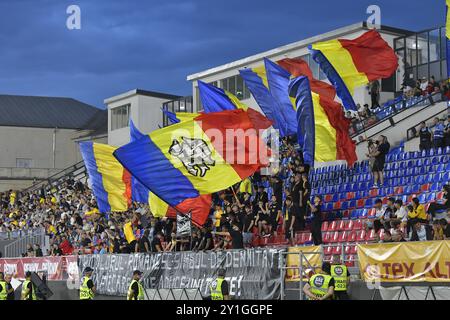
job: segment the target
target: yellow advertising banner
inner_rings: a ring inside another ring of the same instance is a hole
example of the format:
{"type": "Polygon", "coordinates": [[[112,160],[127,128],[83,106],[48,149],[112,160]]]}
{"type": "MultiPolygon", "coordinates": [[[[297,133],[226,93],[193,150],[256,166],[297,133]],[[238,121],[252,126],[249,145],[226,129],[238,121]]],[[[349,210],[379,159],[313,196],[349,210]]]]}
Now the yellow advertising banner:
{"type": "Polygon", "coordinates": [[[286,272],[286,281],[300,281],[300,267],[300,254],[294,254],[297,252],[303,252],[303,265],[304,275],[307,279],[306,270],[310,269],[311,271],[315,272],[321,268],[322,264],[322,250],[321,246],[306,246],[304,247],[289,247],[287,257],[286,264],[288,268],[286,272]]]}
{"type": "Polygon", "coordinates": [[[450,282],[450,241],[428,241],[426,242],[408,242],[385,244],[358,245],[358,254],[361,276],[367,282],[450,282]]]}

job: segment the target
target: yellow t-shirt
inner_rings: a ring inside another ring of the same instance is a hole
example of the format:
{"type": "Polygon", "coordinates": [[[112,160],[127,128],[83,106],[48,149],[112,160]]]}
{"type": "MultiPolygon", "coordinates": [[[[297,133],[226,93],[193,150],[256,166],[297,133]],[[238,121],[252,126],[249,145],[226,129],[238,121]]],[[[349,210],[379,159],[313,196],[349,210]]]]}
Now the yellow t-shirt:
{"type": "Polygon", "coordinates": [[[247,193],[252,194],[252,187],[251,182],[249,178],[247,178],[240,183],[239,192],[242,193],[247,193]]]}
{"type": "Polygon", "coordinates": [[[214,213],[215,223],[215,227],[220,227],[220,222],[222,214],[223,216],[223,211],[221,210],[216,210],[214,213]]]}

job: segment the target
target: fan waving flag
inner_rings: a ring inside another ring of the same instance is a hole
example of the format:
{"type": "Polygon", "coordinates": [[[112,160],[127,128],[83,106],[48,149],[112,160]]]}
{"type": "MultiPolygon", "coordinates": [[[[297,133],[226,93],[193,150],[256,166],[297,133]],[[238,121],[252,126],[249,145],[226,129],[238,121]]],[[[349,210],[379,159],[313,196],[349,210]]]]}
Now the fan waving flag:
{"type": "Polygon", "coordinates": [[[81,152],[92,186],[93,192],[97,200],[99,211],[103,213],[114,212],[120,212],[127,211],[131,200],[131,176],[116,159],[112,154],[117,148],[106,145],[90,142],[81,142],[80,147],[81,152]]]}
{"type": "Polygon", "coordinates": [[[206,83],[201,81],[198,81],[199,94],[201,99],[204,111],[206,113],[218,112],[226,110],[231,110],[240,109],[247,110],[248,108],[245,104],[241,103],[239,99],[235,96],[229,92],[222,89],[206,83]]]}
{"type": "Polygon", "coordinates": [[[289,86],[289,91],[291,96],[296,98],[297,110],[297,118],[299,123],[298,138],[299,143],[303,150],[305,163],[314,166],[314,161],[321,162],[327,162],[339,160],[346,160],[351,167],[356,160],[355,145],[348,135],[348,121],[343,115],[343,111],[340,104],[325,97],[322,97],[311,90],[308,78],[304,76],[293,79],[289,86]]]}
{"type": "Polygon", "coordinates": [[[372,81],[384,78],[389,78],[398,69],[398,59],[394,51],[380,35],[376,30],[370,30],[354,40],[339,39],[322,42],[314,44],[310,47],[313,59],[317,62],[330,81],[335,87],[338,95],[347,110],[357,110],[353,97],[355,88],[366,85],[372,81]]]}
{"type": "Polygon", "coordinates": [[[232,110],[200,115],[191,121],[182,122],[153,132],[141,139],[117,149],[113,155],[143,184],[156,195],[171,206],[177,206],[185,200],[216,192],[227,188],[239,182],[254,173],[262,167],[269,164],[269,151],[257,132],[267,128],[272,124],[266,118],[252,109],[246,110],[232,110]]]}

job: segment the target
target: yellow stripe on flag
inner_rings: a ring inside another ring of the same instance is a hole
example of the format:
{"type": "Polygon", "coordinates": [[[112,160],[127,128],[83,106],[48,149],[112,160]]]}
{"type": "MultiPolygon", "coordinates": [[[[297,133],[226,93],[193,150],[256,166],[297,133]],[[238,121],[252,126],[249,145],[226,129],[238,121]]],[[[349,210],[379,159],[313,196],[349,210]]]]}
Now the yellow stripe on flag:
{"type": "Polygon", "coordinates": [[[317,94],[312,92],[312,96],[314,108],[315,130],[315,161],[324,162],[335,161],[337,156],[336,139],[336,131],[334,127],[332,127],[328,119],[328,117],[320,103],[320,98],[317,94]]]}
{"type": "MultiPolygon", "coordinates": [[[[150,134],[151,140],[162,152],[175,168],[179,170],[192,184],[200,194],[211,194],[211,189],[220,190],[225,189],[232,185],[241,181],[240,177],[230,164],[225,161],[219,152],[215,150],[211,142],[200,126],[196,121],[191,121],[177,124],[176,130],[171,127],[164,128],[150,134]],[[169,152],[175,138],[181,144],[184,138],[190,138],[201,139],[208,147],[211,152],[211,157],[215,162],[214,166],[211,165],[204,177],[196,176],[190,174],[179,158],[175,156],[170,155],[169,152]]],[[[219,139],[223,139],[222,132],[217,132],[215,138],[218,145],[222,145],[219,139]]],[[[225,152],[226,150],[221,151],[225,152]]]]}
{"type": "Polygon", "coordinates": [[[177,111],[176,116],[180,121],[181,122],[189,121],[195,118],[200,115],[197,113],[190,113],[182,112],[178,112],[177,111]]]}
{"type": "Polygon", "coordinates": [[[269,88],[265,66],[264,65],[259,67],[253,68],[252,67],[252,71],[258,75],[261,79],[263,83],[266,88],[269,88]]]}
{"type": "Polygon", "coordinates": [[[154,194],[150,192],[149,199],[150,210],[151,210],[153,216],[158,218],[162,218],[166,216],[169,206],[169,205],[154,194]]]}
{"type": "Polygon", "coordinates": [[[354,63],[351,55],[346,49],[342,47],[341,43],[337,40],[331,40],[311,45],[312,49],[321,51],[324,56],[325,56],[335,69],[346,85],[351,95],[353,95],[355,88],[368,84],[369,80],[365,74],[358,71],[354,63]]]}
{"type": "Polygon", "coordinates": [[[247,111],[248,107],[239,100],[236,96],[229,92],[225,90],[225,93],[232,102],[237,108],[237,109],[241,109],[247,111]]]}
{"type": "Polygon", "coordinates": [[[93,143],[93,150],[98,170],[102,175],[103,186],[108,195],[108,201],[112,211],[120,212],[123,211],[127,211],[128,207],[128,202],[125,196],[126,192],[126,186],[123,180],[123,176],[124,170],[122,166],[113,155],[113,153],[117,148],[102,144],[93,143]]]}
{"type": "Polygon", "coordinates": [[[450,39],[450,0],[446,0],[447,9],[446,24],[446,35],[447,39],[450,39]]]}

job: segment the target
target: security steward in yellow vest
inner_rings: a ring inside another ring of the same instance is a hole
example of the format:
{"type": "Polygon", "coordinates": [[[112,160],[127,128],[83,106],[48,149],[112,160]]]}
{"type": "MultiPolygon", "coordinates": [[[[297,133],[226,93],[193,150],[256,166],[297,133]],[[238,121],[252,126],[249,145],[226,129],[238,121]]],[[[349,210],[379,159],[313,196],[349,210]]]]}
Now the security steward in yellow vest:
{"type": "Polygon", "coordinates": [[[336,300],[348,300],[347,288],[350,282],[350,274],[348,270],[347,266],[341,263],[339,255],[334,255],[331,266],[330,274],[334,278],[335,282],[334,296],[336,300]]]}
{"type": "Polygon", "coordinates": [[[25,280],[22,284],[21,300],[37,300],[36,295],[36,288],[34,284],[32,283],[31,278],[31,273],[32,272],[28,271],[25,276],[25,280]]]}
{"type": "Polygon", "coordinates": [[[4,273],[2,272],[0,272],[0,300],[7,300],[8,293],[7,288],[7,284],[4,277],[4,273]]]}
{"type": "Polygon", "coordinates": [[[212,282],[210,286],[211,300],[229,300],[229,290],[228,283],[225,279],[225,275],[226,273],[224,269],[219,269],[217,279],[212,282]]]}
{"type": "Polygon", "coordinates": [[[322,272],[314,275],[310,278],[309,283],[306,283],[303,288],[303,291],[309,300],[332,300],[334,294],[334,290],[335,282],[333,278],[330,274],[331,264],[325,261],[322,265],[322,272]]]}
{"type": "Polygon", "coordinates": [[[81,280],[80,293],[80,300],[93,300],[95,296],[95,288],[93,280],[91,279],[92,275],[93,269],[89,267],[86,267],[84,271],[84,276],[81,280]]]}
{"type": "Polygon", "coordinates": [[[127,300],[144,300],[145,298],[144,293],[144,289],[140,281],[141,280],[142,272],[138,270],[134,270],[132,280],[129,287],[127,295],[127,300]]]}

